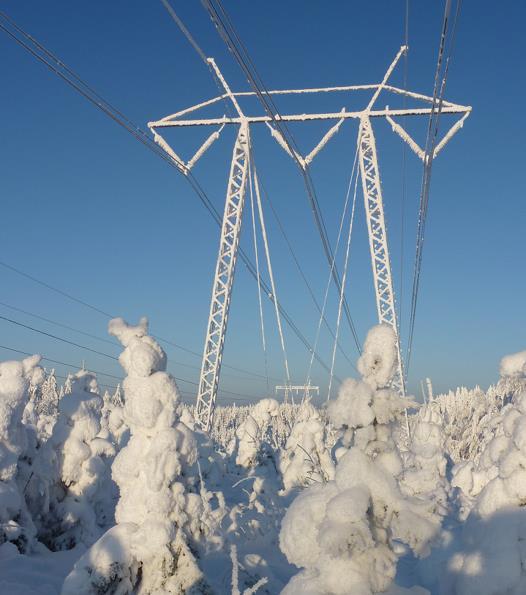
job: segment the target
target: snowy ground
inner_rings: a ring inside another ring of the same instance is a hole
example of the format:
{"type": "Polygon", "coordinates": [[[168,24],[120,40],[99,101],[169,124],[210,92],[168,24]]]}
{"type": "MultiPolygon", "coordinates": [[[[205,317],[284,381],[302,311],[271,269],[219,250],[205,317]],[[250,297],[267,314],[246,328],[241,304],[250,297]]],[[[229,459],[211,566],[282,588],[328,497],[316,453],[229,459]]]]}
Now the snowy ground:
{"type": "Polygon", "coordinates": [[[394,337],[388,327],[372,328],[357,365],[361,378],[346,380],[327,408],[316,408],[309,402],[288,406],[267,398],[249,407],[218,407],[210,437],[195,429],[191,410],[182,405],[175,381],[166,371],[166,354],[148,332],[145,319],[134,327],[117,318],[110,323],[110,331],[124,346],[119,359],[126,375],[122,389],[101,395],[94,375],[82,370],[59,388],[53,373],[41,370],[38,357],[0,364],[0,595],[203,594],[314,594],[512,595],[526,592],[526,508],[526,351],[502,359],[500,383],[486,390],[465,388],[432,398],[422,406],[400,397],[389,388],[396,368],[394,337]],[[404,419],[408,407],[409,436],[404,419]]]}
{"type": "Polygon", "coordinates": [[[65,578],[71,571],[74,564],[85,549],[82,545],[74,549],[62,552],[47,552],[28,556],[19,554],[8,544],[4,544],[0,549],[0,594],[5,595],[56,595],[60,593],[65,578]]]}

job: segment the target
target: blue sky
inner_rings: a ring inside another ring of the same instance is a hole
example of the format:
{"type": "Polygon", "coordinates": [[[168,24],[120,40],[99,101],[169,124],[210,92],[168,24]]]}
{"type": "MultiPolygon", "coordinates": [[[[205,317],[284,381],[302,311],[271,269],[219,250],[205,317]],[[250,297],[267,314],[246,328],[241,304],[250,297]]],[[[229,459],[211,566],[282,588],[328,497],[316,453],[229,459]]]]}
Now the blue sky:
{"type": "MultiPolygon", "coordinates": [[[[201,353],[219,231],[183,178],[1,33],[2,83],[0,90],[2,225],[0,260],[107,311],[134,321],[147,314],[154,333],[201,353]]],[[[410,388],[416,391],[421,378],[430,376],[437,390],[496,381],[500,356],[526,347],[524,251],[524,154],[525,120],[521,115],[524,91],[522,32],[526,6],[509,2],[504,11],[484,1],[463,3],[446,95],[451,101],[474,106],[471,118],[434,164],[410,388]]],[[[140,126],[218,94],[211,76],[159,2],[46,2],[5,0],[2,8],[140,126]]],[[[405,1],[322,2],[291,0],[284,2],[224,2],[268,89],[378,82],[403,41],[405,1]]],[[[322,299],[328,272],[298,169],[269,138],[265,129],[253,130],[258,170],[318,298],[322,299]]],[[[403,239],[401,232],[402,145],[385,123],[375,124],[397,290],[402,306],[402,335],[406,339],[421,164],[407,152],[407,188],[403,239]]],[[[105,338],[107,319],[0,266],[2,302],[105,338]]],[[[255,284],[241,265],[236,280],[224,363],[264,374],[255,284]]],[[[356,126],[348,123],[313,165],[312,174],[330,237],[334,241],[354,154],[356,126]]],[[[443,6],[441,1],[411,1],[408,68],[410,89],[431,95],[443,6]]],[[[280,299],[306,337],[313,341],[319,318],[267,207],[270,242],[280,299]]],[[[347,295],[361,340],[376,318],[362,200],[359,193],[352,244],[347,295]]],[[[76,364],[119,375],[118,363],[0,320],[1,345],[76,364]]],[[[178,12],[208,55],[215,57],[234,90],[248,90],[247,83],[218,36],[200,2],[175,2],[178,12]]],[[[223,135],[194,171],[218,209],[222,210],[233,137],[233,130],[223,135]]],[[[114,356],[119,347],[76,334],[0,305],[0,314],[114,356]]],[[[253,397],[264,395],[266,381],[225,368],[221,388],[253,397]]],[[[200,358],[167,346],[171,370],[178,376],[196,382],[200,358]]],[[[270,303],[265,305],[271,378],[283,380],[283,366],[270,303]]],[[[309,356],[288,328],[286,336],[293,381],[304,382],[309,356]]],[[[325,130],[314,124],[290,128],[306,152],[325,130]]],[[[169,137],[185,151],[199,144],[204,131],[169,137]]],[[[342,323],[342,341],[351,359],[357,358],[348,327],[342,323]]],[[[330,361],[331,341],[325,333],[319,345],[321,357],[330,361]]],[[[426,121],[412,124],[411,131],[423,145],[426,121]]],[[[325,388],[328,375],[315,365],[312,380],[325,388]]],[[[354,372],[340,356],[335,370],[341,378],[354,372]]],[[[312,109],[312,104],[281,103],[282,111],[312,109]]],[[[336,297],[333,289],[327,315],[333,326],[336,316],[336,297]]],[[[341,109],[347,102],[339,98],[316,109],[341,109]]],[[[246,224],[242,244],[251,253],[250,228],[246,224]]],[[[183,381],[181,387],[189,400],[196,387],[183,381]]],[[[393,74],[393,84],[402,84],[402,68],[393,74]]],[[[2,359],[14,355],[0,349],[2,359]]],[[[379,106],[392,100],[381,96],[379,106]]],[[[222,393],[225,403],[234,396],[222,393]]]]}

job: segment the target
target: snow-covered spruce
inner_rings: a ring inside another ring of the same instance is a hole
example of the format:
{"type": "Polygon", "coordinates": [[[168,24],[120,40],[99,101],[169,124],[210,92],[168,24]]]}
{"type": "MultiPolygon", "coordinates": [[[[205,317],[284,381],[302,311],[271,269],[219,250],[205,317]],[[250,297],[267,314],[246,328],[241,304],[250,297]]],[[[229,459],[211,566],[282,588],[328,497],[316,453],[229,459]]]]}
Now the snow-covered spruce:
{"type": "Polygon", "coordinates": [[[358,381],[350,379],[343,383],[338,398],[329,407],[329,415],[333,424],[344,432],[343,443],[333,481],[313,485],[302,492],[293,502],[283,520],[279,544],[290,562],[303,569],[291,579],[281,594],[337,595],[341,594],[366,595],[383,592],[391,587],[396,573],[398,553],[404,549],[398,542],[406,544],[418,555],[427,553],[429,544],[436,531],[436,525],[429,520],[426,509],[417,499],[404,497],[400,489],[398,478],[402,470],[401,459],[392,437],[393,425],[410,403],[400,397],[389,388],[395,371],[396,357],[394,332],[388,326],[380,325],[369,331],[358,366],[363,379],[358,381]]]}
{"type": "Polygon", "coordinates": [[[99,436],[111,442],[117,453],[126,444],[129,438],[129,429],[124,420],[124,405],[122,395],[122,390],[119,383],[113,395],[106,391],[103,396],[103,404],[101,412],[101,428],[99,436]]]}
{"type": "Polygon", "coordinates": [[[46,442],[51,435],[54,426],[58,417],[59,391],[54,369],[49,372],[45,371],[45,376],[37,382],[30,385],[30,398],[24,410],[23,419],[25,425],[34,427],[37,439],[38,446],[46,442]]]}
{"type": "Polygon", "coordinates": [[[39,366],[40,356],[36,355],[20,361],[0,362],[0,545],[6,542],[11,542],[22,552],[28,551],[32,546],[36,531],[24,501],[24,486],[20,485],[18,464],[19,458],[27,449],[27,431],[22,422],[23,411],[28,402],[30,385],[37,385],[43,378],[43,372],[39,366]]]}
{"type": "Polygon", "coordinates": [[[439,525],[448,512],[448,493],[449,487],[446,475],[447,460],[444,454],[444,437],[442,429],[442,418],[438,410],[434,409],[432,403],[427,408],[423,409],[415,416],[416,421],[413,425],[409,450],[404,453],[404,470],[401,479],[401,487],[404,494],[417,497],[428,505],[428,515],[439,525]]]}
{"type": "Polygon", "coordinates": [[[441,424],[445,441],[445,450],[454,463],[474,459],[480,454],[488,440],[492,437],[494,430],[494,421],[507,398],[507,392],[497,385],[489,387],[487,391],[483,391],[480,387],[469,389],[462,387],[443,395],[437,396],[434,400],[423,407],[424,411],[432,408],[435,413],[439,412],[442,420],[441,424]]]}
{"type": "Polygon", "coordinates": [[[59,404],[59,414],[51,436],[35,458],[32,477],[28,483],[27,497],[38,531],[39,538],[52,550],[70,549],[80,543],[90,547],[112,523],[116,496],[110,477],[110,464],[115,451],[110,442],[99,437],[102,402],[95,376],[89,372],[82,370],[71,376],[71,392],[64,395],[59,404]]]}
{"type": "MultiPolygon", "coordinates": [[[[491,595],[499,593],[517,595],[526,592],[526,550],[524,546],[526,534],[526,391],[515,399],[514,403],[505,407],[500,416],[500,430],[488,444],[476,463],[464,463],[455,469],[454,482],[471,503],[472,508],[464,527],[459,551],[450,558],[448,567],[449,575],[441,592],[453,595],[491,595]]],[[[526,351],[503,358],[501,365],[501,373],[516,377],[526,378],[526,351]]]]}
{"type": "MultiPolygon", "coordinates": [[[[233,405],[215,407],[210,436],[220,450],[229,456],[235,451],[237,439],[236,431],[252,412],[254,406],[241,406],[233,405]]],[[[269,443],[274,450],[279,451],[283,449],[299,414],[301,410],[301,404],[281,402],[279,406],[279,413],[275,416],[271,416],[268,422],[267,434],[269,439],[269,443]]],[[[329,447],[333,446],[332,435],[327,437],[329,447]]]]}
{"type": "Polygon", "coordinates": [[[236,464],[246,468],[250,468],[257,465],[262,454],[262,447],[265,443],[265,435],[272,417],[277,417],[279,410],[279,405],[276,400],[267,398],[261,400],[253,407],[245,420],[236,430],[237,445],[236,464]]]}
{"type": "MultiPolygon", "coordinates": [[[[112,474],[121,492],[116,511],[117,525],[106,533],[76,564],[63,586],[62,595],[83,595],[105,593],[126,593],[134,590],[141,594],[207,593],[208,589],[196,559],[189,546],[196,552],[198,543],[209,537],[212,542],[224,512],[220,509],[212,510],[210,504],[211,495],[202,487],[201,491],[190,492],[188,488],[198,455],[194,436],[191,430],[179,420],[180,410],[179,393],[173,377],[166,373],[166,355],[156,341],[147,334],[147,320],[143,318],[137,326],[131,326],[118,317],[109,322],[109,331],[126,347],[118,359],[127,374],[123,384],[125,398],[124,420],[131,433],[130,440],[113,461],[112,474]]],[[[214,545],[219,546],[221,540],[217,537],[214,545]]]]}
{"type": "Polygon", "coordinates": [[[289,490],[294,487],[299,486],[303,487],[312,483],[322,483],[334,478],[334,467],[326,439],[326,425],[321,419],[320,413],[311,403],[306,401],[300,405],[296,420],[285,446],[280,455],[280,469],[285,490],[289,490]]]}

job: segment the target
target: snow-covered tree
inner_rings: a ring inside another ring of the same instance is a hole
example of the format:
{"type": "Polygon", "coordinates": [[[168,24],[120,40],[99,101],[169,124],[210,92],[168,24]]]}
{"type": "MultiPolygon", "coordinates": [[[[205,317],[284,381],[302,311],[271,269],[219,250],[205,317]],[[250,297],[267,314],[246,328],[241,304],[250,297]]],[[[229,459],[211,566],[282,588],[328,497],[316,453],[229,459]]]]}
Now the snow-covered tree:
{"type": "Polygon", "coordinates": [[[117,453],[126,444],[129,437],[129,429],[124,420],[124,406],[122,398],[120,384],[116,388],[114,395],[112,395],[106,390],[103,396],[103,404],[101,412],[101,429],[99,436],[111,442],[114,446],[117,453]]]}
{"type": "Polygon", "coordinates": [[[294,487],[299,486],[303,487],[314,482],[324,482],[334,478],[334,466],[326,440],[326,424],[322,421],[320,413],[310,402],[305,402],[300,405],[296,420],[288,438],[285,446],[280,455],[280,469],[285,490],[289,490],[294,487]]]}
{"type": "Polygon", "coordinates": [[[420,411],[416,418],[411,435],[411,440],[408,451],[404,453],[404,470],[401,479],[401,487],[403,492],[408,495],[417,497],[428,505],[429,515],[434,517],[437,524],[441,524],[441,518],[447,515],[448,509],[448,493],[449,487],[446,475],[447,460],[444,454],[444,437],[442,429],[442,417],[431,401],[428,407],[420,411]]]}
{"type": "Polygon", "coordinates": [[[24,411],[23,419],[25,424],[34,426],[36,431],[39,444],[46,442],[52,432],[53,427],[56,422],[58,415],[58,410],[59,392],[54,369],[49,372],[46,371],[40,383],[30,385],[30,397],[24,411]]]}
{"type": "Polygon", "coordinates": [[[236,464],[246,468],[251,468],[258,464],[264,454],[263,450],[266,443],[265,438],[271,418],[277,416],[279,412],[279,403],[273,399],[266,398],[259,401],[251,410],[244,422],[240,425],[236,431],[237,445],[236,464]]]}
{"type": "Polygon", "coordinates": [[[34,539],[35,529],[24,500],[24,487],[19,480],[19,458],[27,449],[27,431],[22,422],[23,411],[28,401],[30,385],[36,386],[42,378],[42,371],[38,364],[41,357],[36,355],[20,361],[0,362],[0,545],[7,541],[14,543],[21,552],[27,551],[31,546],[34,539]]]}
{"type": "MultiPolygon", "coordinates": [[[[74,595],[131,592],[135,589],[143,595],[206,592],[206,584],[195,555],[199,542],[209,537],[211,542],[224,513],[221,506],[211,510],[212,495],[202,485],[200,491],[191,492],[187,483],[193,474],[198,456],[194,435],[186,425],[180,422],[180,397],[175,381],[166,371],[166,355],[157,342],[147,334],[147,320],[143,318],[137,326],[131,326],[119,318],[110,321],[109,330],[125,347],[119,359],[127,375],[123,384],[125,397],[124,420],[131,433],[130,440],[113,461],[112,474],[121,491],[116,510],[117,525],[106,533],[77,563],[64,584],[62,595],[74,595]]],[[[219,538],[215,544],[218,548],[222,542],[219,538]]]]}
{"type": "MultiPolygon", "coordinates": [[[[517,594],[526,592],[526,550],[524,546],[526,533],[526,391],[515,399],[513,403],[503,409],[500,419],[500,431],[488,444],[475,464],[464,463],[455,469],[454,482],[471,502],[471,510],[464,527],[460,549],[449,561],[449,578],[444,587],[444,591],[453,595],[470,595],[517,594]]],[[[526,351],[503,358],[501,365],[501,374],[526,378],[526,351]]]]}
{"type": "Polygon", "coordinates": [[[439,413],[442,419],[441,424],[445,440],[445,451],[454,463],[477,460],[489,442],[499,431],[499,415],[512,400],[526,389],[526,379],[517,374],[514,367],[514,361],[519,361],[510,356],[510,360],[505,362],[501,368],[503,374],[510,370],[510,375],[502,375],[497,384],[491,386],[485,391],[478,386],[472,389],[461,387],[447,393],[439,395],[430,402],[422,407],[423,412],[432,407],[434,413],[439,413]]]}
{"type": "Polygon", "coordinates": [[[340,594],[367,595],[388,591],[395,577],[398,555],[403,549],[400,544],[406,544],[418,555],[426,553],[436,530],[421,502],[403,495],[398,478],[402,470],[401,458],[393,439],[393,426],[411,402],[400,397],[390,388],[396,365],[396,338],[392,328],[380,324],[369,332],[357,367],[363,380],[347,380],[341,387],[338,398],[329,407],[329,415],[334,426],[342,430],[344,452],[340,451],[334,480],[308,487],[294,501],[285,515],[280,536],[280,546],[290,562],[303,569],[292,578],[284,590],[282,595],[305,594],[340,594]]]}
{"type": "Polygon", "coordinates": [[[90,546],[113,520],[113,507],[109,460],[116,453],[110,442],[99,437],[102,400],[98,393],[98,388],[95,376],[83,369],[71,377],[71,391],[60,400],[58,418],[50,438],[35,460],[34,475],[28,487],[32,510],[39,529],[39,537],[53,550],[69,549],[80,543],[90,546]]]}
{"type": "Polygon", "coordinates": [[[229,466],[232,487],[230,500],[231,506],[226,524],[226,532],[231,543],[236,545],[245,562],[242,566],[244,583],[248,586],[256,584],[264,577],[268,578],[268,592],[278,592],[284,582],[279,579],[279,568],[269,568],[268,557],[270,553],[277,565],[285,563],[280,553],[277,560],[275,552],[279,551],[278,540],[280,523],[289,500],[280,494],[283,484],[277,466],[278,456],[272,445],[274,427],[271,423],[279,418],[280,404],[275,399],[263,399],[248,409],[248,414],[238,426],[236,432],[236,447],[230,458],[237,464],[229,466]]]}

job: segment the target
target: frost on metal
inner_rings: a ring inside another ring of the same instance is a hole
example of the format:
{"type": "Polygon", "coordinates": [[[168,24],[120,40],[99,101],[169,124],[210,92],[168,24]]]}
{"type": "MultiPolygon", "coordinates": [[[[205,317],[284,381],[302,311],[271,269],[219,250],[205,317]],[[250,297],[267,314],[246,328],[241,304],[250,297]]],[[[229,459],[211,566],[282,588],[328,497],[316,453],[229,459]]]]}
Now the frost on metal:
{"type": "MultiPolygon", "coordinates": [[[[242,109],[243,98],[256,96],[256,92],[233,92],[213,59],[207,59],[224,91],[221,95],[187,108],[148,124],[156,141],[174,161],[185,176],[216,139],[226,125],[240,126],[233,157],[227,192],[219,252],[215,274],[196,410],[198,426],[209,431],[217,396],[223,346],[226,333],[237,250],[237,239],[241,225],[244,188],[243,163],[240,163],[240,134],[249,137],[251,125],[265,124],[276,142],[303,170],[307,169],[316,157],[348,120],[360,120],[359,137],[360,165],[366,209],[379,322],[391,325],[398,336],[393,281],[391,272],[378,164],[372,122],[373,118],[386,118],[393,130],[422,160],[424,152],[395,118],[404,120],[408,117],[429,116],[434,108],[432,97],[398,88],[387,83],[400,59],[409,48],[402,46],[387,70],[379,84],[315,88],[275,90],[267,92],[271,96],[288,95],[292,96],[332,94],[349,94],[355,91],[371,91],[372,95],[363,110],[348,111],[344,105],[340,112],[324,113],[292,113],[264,115],[249,115],[242,109]],[[302,155],[283,135],[279,128],[280,122],[324,121],[336,121],[306,156],[302,155]],[[220,127],[212,133],[189,161],[185,162],[162,136],[165,128],[197,127],[220,127]],[[403,109],[375,108],[381,93],[388,93],[423,103],[427,106],[403,109]],[[208,118],[199,118],[199,111],[226,102],[230,102],[237,115],[208,118]],[[225,244],[225,230],[231,234],[232,239],[225,244]],[[237,176],[238,182],[233,191],[232,182],[237,176]],[[223,255],[226,249],[226,261],[223,255]]],[[[443,100],[440,113],[459,115],[459,120],[455,122],[437,145],[432,156],[434,158],[460,129],[472,108],[443,100]]],[[[403,367],[398,337],[398,366],[393,382],[401,394],[405,392],[403,367]]]]}

